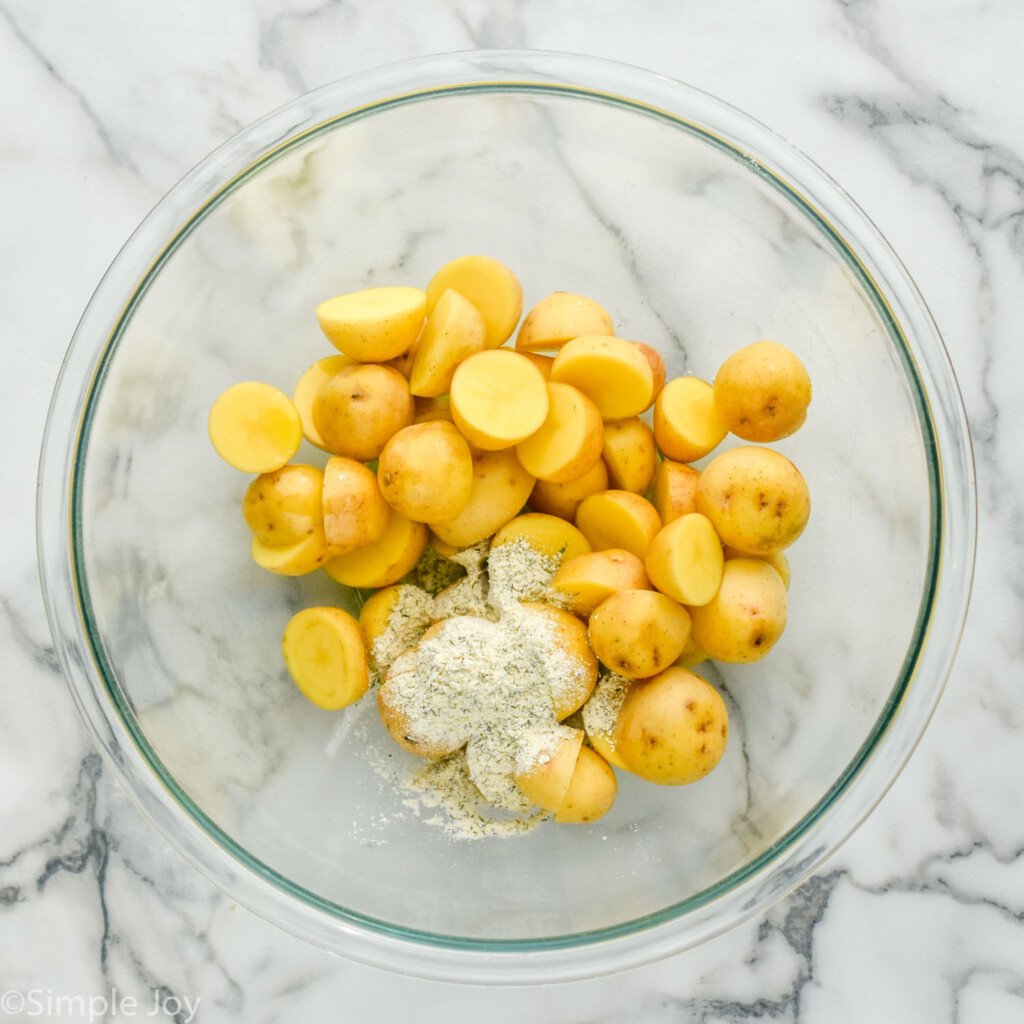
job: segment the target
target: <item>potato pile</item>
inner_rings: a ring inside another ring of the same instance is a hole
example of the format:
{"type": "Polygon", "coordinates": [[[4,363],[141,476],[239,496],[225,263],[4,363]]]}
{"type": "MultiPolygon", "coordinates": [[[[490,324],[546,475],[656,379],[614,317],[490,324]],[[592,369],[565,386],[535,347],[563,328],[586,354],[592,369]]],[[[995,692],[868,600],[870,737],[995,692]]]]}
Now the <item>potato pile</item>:
{"type": "Polygon", "coordinates": [[[789,566],[783,551],[799,537],[810,516],[808,485],[792,461],[762,444],[786,438],[803,424],[811,397],[810,377],[797,356],[776,341],[756,341],[725,359],[712,383],[690,376],[669,379],[656,349],[615,336],[611,316],[591,298],[558,291],[541,300],[522,321],[513,348],[505,345],[521,321],[523,289],[508,266],[485,256],[465,256],[442,267],[426,287],[378,287],[328,299],[315,310],[322,331],[341,353],[320,359],[300,377],[291,399],[270,385],[246,381],[218,397],[208,418],[212,444],[229,465],[255,476],[241,502],[256,563],[274,573],[291,577],[321,569],[344,586],[379,591],[365,606],[362,624],[338,608],[307,608],[292,619],[284,633],[284,660],[299,689],[318,706],[336,710],[360,698],[370,686],[373,640],[385,631],[396,586],[417,564],[429,541],[442,556],[511,534],[560,559],[545,599],[584,624],[587,644],[602,666],[602,679],[625,682],[611,718],[588,714],[584,695],[580,739],[516,780],[525,795],[566,822],[593,820],[610,807],[616,787],[609,763],[656,783],[679,786],[707,775],[724,753],[728,732],[727,707],[713,686],[689,669],[707,658],[747,664],[768,655],[786,627],[789,566]],[[303,438],[329,455],[323,467],[292,463],[303,438]],[[726,450],[698,468],[730,433],[748,444],[726,450]]]}

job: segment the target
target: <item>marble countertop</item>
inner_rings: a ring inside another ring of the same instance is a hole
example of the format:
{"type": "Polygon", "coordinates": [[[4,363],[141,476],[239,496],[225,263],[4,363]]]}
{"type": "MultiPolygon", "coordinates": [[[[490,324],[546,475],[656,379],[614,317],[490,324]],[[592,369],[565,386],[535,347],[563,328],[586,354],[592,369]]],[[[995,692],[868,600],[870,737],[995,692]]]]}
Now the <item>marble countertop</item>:
{"type": "MultiPolygon", "coordinates": [[[[0,301],[3,345],[0,534],[0,666],[0,1020],[50,1019],[89,1020],[52,1002],[59,996],[110,999],[112,989],[140,1000],[135,1015],[206,1021],[462,1021],[845,1022],[996,1024],[1024,1020],[1024,640],[1024,475],[1019,439],[1024,427],[1024,92],[1019,72],[1024,8],[1013,0],[809,0],[774,6],[734,0],[704,4],[643,0],[624,18],[622,4],[426,0],[418,5],[279,2],[141,5],[114,0],[48,4],[0,0],[0,77],[5,115],[0,150],[0,301]],[[247,122],[303,91],[354,71],[422,53],[493,46],[583,51],[652,68],[708,90],[768,123],[827,169],[878,224],[919,284],[944,335],[967,403],[976,451],[981,521],[975,595],[961,652],[938,713],[907,769],[867,822],[822,871],[770,912],[691,952],[619,976],[551,988],[484,990],[401,978],[347,963],[282,933],[227,900],[175,854],[134,809],[95,753],[57,667],[36,580],[33,521],[37,454],[51,388],[76,320],[119,246],[152,205],[196,161],[247,122]]],[[[92,1019],[129,1019],[123,1008],[92,1019]]]]}

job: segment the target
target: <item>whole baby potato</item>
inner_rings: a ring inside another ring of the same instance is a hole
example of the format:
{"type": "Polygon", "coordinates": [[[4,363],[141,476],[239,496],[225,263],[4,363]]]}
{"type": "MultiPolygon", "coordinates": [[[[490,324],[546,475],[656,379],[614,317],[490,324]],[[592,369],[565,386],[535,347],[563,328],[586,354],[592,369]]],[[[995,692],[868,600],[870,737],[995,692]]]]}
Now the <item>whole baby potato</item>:
{"type": "Polygon", "coordinates": [[[754,555],[767,555],[791,545],[804,530],[810,514],[810,497],[806,482],[795,465],[779,453],[767,448],[748,446],[730,450],[715,457],[704,470],[698,483],[696,495],[697,510],[710,520],[723,544],[754,555]]]}
{"type": "Polygon", "coordinates": [[[314,397],[312,409],[313,423],[326,449],[333,453],[363,462],[378,458],[389,438],[414,420],[414,406],[408,383],[400,373],[391,368],[374,364],[356,364],[344,369],[324,382],[314,397]]]}
{"type": "Polygon", "coordinates": [[[271,547],[283,546],[297,543],[313,533],[322,523],[321,492],[323,484],[323,474],[317,467],[289,463],[280,469],[257,476],[247,488],[242,505],[243,515],[253,534],[261,544],[271,547]]]}
{"type": "Polygon", "coordinates": [[[682,653],[690,632],[690,616],[685,608],[667,596],[652,590],[630,589],[618,591],[600,604],[590,616],[589,625],[590,642],[595,654],[607,668],[627,678],[638,679],[654,675],[671,665],[682,653]]]}
{"type": "Polygon", "coordinates": [[[692,635],[696,643],[711,658],[726,662],[747,663],[761,659],[770,651],[783,632],[787,618],[787,602],[785,585],[777,570],[765,560],[753,558],[736,558],[724,562],[721,586],[713,599],[703,606],[690,608],[692,635]]]}
{"type": "Polygon", "coordinates": [[[722,697],[706,680],[684,668],[672,667],[654,677],[637,683],[630,688],[618,718],[615,733],[615,748],[629,770],[650,782],[665,785],[683,785],[697,781],[707,775],[720,761],[728,741],[728,712],[722,697]]]}

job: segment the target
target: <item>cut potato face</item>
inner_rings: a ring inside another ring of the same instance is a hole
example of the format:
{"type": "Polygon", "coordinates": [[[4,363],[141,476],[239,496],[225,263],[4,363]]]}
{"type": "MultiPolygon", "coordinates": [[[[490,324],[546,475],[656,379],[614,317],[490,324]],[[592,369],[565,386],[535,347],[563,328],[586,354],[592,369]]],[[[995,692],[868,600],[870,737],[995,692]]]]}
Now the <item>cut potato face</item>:
{"type": "Polygon", "coordinates": [[[371,364],[357,364],[344,369],[324,382],[315,395],[312,408],[314,426],[329,452],[363,462],[378,458],[386,443],[397,431],[412,423],[415,411],[406,380],[392,368],[371,364]]]}
{"type": "Polygon", "coordinates": [[[232,467],[246,473],[268,473],[280,469],[296,454],[302,439],[302,425],[298,411],[290,399],[276,388],[260,382],[244,382],[230,387],[214,401],[208,419],[209,437],[219,456],[232,467]]]}
{"type": "Polygon", "coordinates": [[[528,800],[545,810],[555,812],[561,807],[567,793],[579,754],[582,748],[584,735],[581,730],[561,726],[533,744],[527,736],[527,745],[533,747],[540,743],[540,751],[530,749],[528,753],[537,757],[525,756],[518,759],[515,781],[519,789],[528,800]]]}
{"type": "Polygon", "coordinates": [[[663,525],[653,505],[639,495],[621,490],[611,489],[588,496],[581,503],[576,514],[576,524],[596,552],[618,547],[627,550],[641,560],[645,558],[651,541],[663,525]]]}
{"type": "Polygon", "coordinates": [[[647,572],[653,584],[659,591],[688,606],[699,606],[709,603],[717,592],[722,580],[724,560],[721,543],[710,521],[699,513],[692,513],[675,520],[663,528],[652,540],[645,561],[647,572]]]}
{"type": "Polygon", "coordinates": [[[811,399],[811,380],[799,357],[786,347],[774,341],[761,341],[738,350],[723,363],[715,379],[714,394],[717,409],[731,432],[744,440],[756,442],[771,442],[790,436],[803,425],[811,399]]]}
{"type": "Polygon", "coordinates": [[[617,791],[617,784],[614,773],[607,762],[595,751],[585,746],[580,751],[562,803],[555,814],[555,821],[562,823],[589,823],[600,819],[609,811],[614,802],[617,791]]]}
{"type": "Polygon", "coordinates": [[[316,310],[317,319],[324,334],[342,353],[361,362],[382,362],[403,355],[415,341],[423,326],[426,310],[427,296],[421,289],[403,286],[374,288],[341,295],[321,303],[316,310]]]}
{"type": "Polygon", "coordinates": [[[487,348],[499,348],[512,335],[522,313],[523,299],[521,284],[508,266],[488,256],[471,255],[458,258],[446,264],[434,275],[427,288],[427,314],[432,314],[446,290],[453,289],[462,295],[480,311],[484,321],[487,348]]]}
{"type": "Polygon", "coordinates": [[[599,604],[620,590],[651,589],[651,584],[643,562],[631,552],[621,549],[611,549],[598,552],[584,553],[563,561],[550,583],[551,589],[561,595],[567,607],[576,615],[587,618],[599,604]]]}
{"type": "Polygon", "coordinates": [[[521,326],[516,341],[516,349],[526,351],[555,351],[571,339],[584,335],[614,335],[614,330],[611,317],[595,300],[569,292],[554,292],[543,299],[528,313],[521,326]]]}
{"type": "Polygon", "coordinates": [[[697,511],[696,500],[697,485],[700,478],[700,471],[688,465],[663,459],[658,466],[654,476],[651,500],[662,521],[665,525],[680,517],[697,511]]]}
{"type": "Polygon", "coordinates": [[[735,548],[726,546],[723,550],[724,557],[726,561],[736,558],[758,558],[766,562],[776,569],[783,581],[785,587],[788,591],[790,584],[790,569],[789,562],[785,554],[780,551],[765,555],[752,555],[735,548]]]}
{"type": "Polygon", "coordinates": [[[360,699],[370,686],[367,657],[359,625],[353,617],[340,609],[332,607],[314,607],[302,610],[290,620],[284,632],[282,645],[286,665],[297,687],[312,703],[326,710],[338,710],[360,699]]]}
{"type": "Polygon", "coordinates": [[[559,558],[563,563],[591,551],[590,545],[582,533],[575,527],[561,518],[539,513],[527,513],[516,517],[496,532],[491,543],[492,549],[522,538],[536,550],[552,558],[559,558]]]}
{"type": "Polygon", "coordinates": [[[335,456],[329,459],[324,471],[322,497],[323,527],[327,543],[333,554],[339,555],[374,542],[382,536],[390,520],[390,510],[382,495],[375,474],[363,464],[347,458],[335,456]]]}
{"type": "Polygon", "coordinates": [[[681,654],[690,632],[690,616],[685,608],[667,596],[652,590],[635,589],[620,591],[610,596],[592,612],[589,622],[589,633],[592,649],[604,665],[612,671],[631,679],[647,678],[668,668],[681,654]]]}
{"type": "Polygon", "coordinates": [[[473,485],[473,461],[467,443],[452,424],[440,421],[412,425],[402,429],[389,440],[380,455],[377,477],[381,492],[388,503],[408,518],[424,523],[452,518],[460,513],[468,503],[473,485]]]}
{"type": "Polygon", "coordinates": [[[592,468],[578,479],[561,484],[538,480],[529,498],[530,508],[535,511],[557,516],[569,521],[574,521],[582,500],[592,494],[608,489],[609,481],[607,470],[602,460],[598,460],[592,468]]]}
{"type": "Polygon", "coordinates": [[[354,360],[343,354],[320,359],[309,367],[302,375],[296,385],[293,395],[293,402],[299,414],[303,433],[307,441],[322,449],[326,448],[314,424],[312,414],[313,401],[320,387],[330,378],[344,369],[354,364],[354,360]]]}
{"type": "Polygon", "coordinates": [[[536,432],[543,424],[548,414],[549,403],[547,385],[538,369],[524,357],[508,349],[481,352],[471,356],[459,365],[452,380],[450,399],[453,421],[467,440],[478,448],[488,452],[512,447],[536,432]]]}
{"type": "Polygon", "coordinates": [[[396,696],[400,674],[407,670],[401,657],[391,668],[378,691],[378,710],[384,726],[395,743],[412,754],[431,760],[438,760],[452,754],[466,743],[469,737],[458,737],[448,744],[443,744],[436,741],[432,742],[416,735],[408,716],[401,708],[401,703],[396,696]]]}
{"type": "Polygon", "coordinates": [[[685,463],[703,458],[721,443],[728,430],[716,407],[712,385],[695,377],[680,377],[668,382],[655,401],[654,432],[658,447],[666,458],[685,463]]]}
{"type": "Polygon", "coordinates": [[[651,346],[643,342],[635,341],[630,342],[643,354],[651,368],[654,382],[652,402],[657,398],[666,383],[667,375],[667,368],[659,352],[651,346]]]}
{"type": "Polygon", "coordinates": [[[472,303],[458,292],[448,289],[441,295],[428,320],[416,348],[409,380],[411,393],[418,397],[436,397],[448,393],[456,369],[463,360],[485,348],[485,327],[482,315],[472,303]]]}
{"type": "Polygon", "coordinates": [[[460,514],[451,519],[432,523],[430,528],[440,539],[457,548],[463,548],[477,543],[491,536],[521,511],[533,487],[534,479],[522,466],[513,450],[483,454],[474,461],[474,477],[469,501],[460,514]]]}
{"type": "Polygon", "coordinates": [[[603,423],[598,409],[586,396],[570,385],[549,382],[547,386],[548,402],[547,416],[539,428],[529,437],[517,446],[517,454],[524,467],[537,479],[557,483],[563,483],[577,480],[591,469],[601,457],[603,423]]]}
{"type": "Polygon", "coordinates": [[[650,427],[636,416],[628,419],[606,423],[604,427],[602,457],[607,468],[611,487],[640,494],[645,492],[653,479],[658,463],[658,457],[654,436],[650,427]]]}
{"type": "Polygon", "coordinates": [[[585,335],[566,342],[559,351],[552,368],[551,381],[573,385],[592,400],[605,420],[616,420],[638,415],[650,405],[654,392],[654,380],[650,365],[644,355],[632,344],[615,337],[592,335],[585,335]]]}
{"type": "Polygon", "coordinates": [[[292,545],[304,540],[322,526],[321,494],[323,485],[323,473],[314,466],[289,464],[274,472],[260,475],[249,485],[242,503],[243,515],[255,538],[263,545],[272,547],[292,545]]]}
{"type": "Polygon", "coordinates": [[[586,627],[577,617],[566,611],[540,603],[524,602],[522,606],[525,610],[543,618],[553,632],[555,645],[574,661],[579,670],[571,681],[552,680],[552,699],[554,712],[560,722],[582,708],[593,692],[598,676],[597,660],[591,648],[586,627]]]}
{"type": "Polygon", "coordinates": [[[710,519],[723,544],[754,555],[766,555],[784,549],[795,541],[804,530],[810,515],[810,498],[807,484],[795,465],[779,453],[770,449],[750,446],[737,448],[723,453],[711,461],[701,475],[696,496],[697,509],[710,519]]]}
{"type": "Polygon", "coordinates": [[[330,559],[323,567],[326,573],[338,583],[355,588],[376,588],[388,586],[398,581],[409,572],[421,556],[427,541],[427,529],[423,524],[415,522],[392,510],[384,533],[374,542],[330,559]]]}
{"type": "Polygon", "coordinates": [[[294,544],[282,546],[266,546],[254,537],[251,546],[252,558],[260,567],[278,575],[287,576],[295,576],[306,575],[325,565],[330,557],[330,550],[327,545],[322,526],[318,526],[313,534],[294,544]]]}

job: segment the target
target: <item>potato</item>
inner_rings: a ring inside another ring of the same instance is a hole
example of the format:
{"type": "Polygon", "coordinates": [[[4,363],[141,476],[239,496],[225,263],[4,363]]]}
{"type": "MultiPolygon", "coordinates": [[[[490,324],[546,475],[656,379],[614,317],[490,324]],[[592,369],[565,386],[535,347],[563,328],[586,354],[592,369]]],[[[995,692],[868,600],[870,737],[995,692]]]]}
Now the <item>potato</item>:
{"type": "Polygon", "coordinates": [[[615,733],[616,748],[629,770],[648,781],[663,785],[683,785],[695,782],[707,775],[721,761],[728,739],[728,711],[720,694],[702,678],[683,668],[672,667],[652,678],[638,683],[629,690],[618,720],[615,733]]]}
{"type": "Polygon", "coordinates": [[[453,422],[470,443],[486,451],[502,450],[518,444],[539,429],[547,417],[549,405],[547,386],[539,370],[522,356],[508,349],[476,353],[460,364],[453,375],[450,397],[453,422]]]}
{"type": "Polygon", "coordinates": [[[461,512],[469,502],[473,483],[473,462],[467,443],[452,424],[439,421],[408,426],[393,435],[384,447],[379,459],[377,477],[382,495],[391,506],[407,517],[419,522],[429,522],[453,518],[461,512]]]}
{"type": "Polygon", "coordinates": [[[474,461],[474,478],[469,502],[456,517],[430,524],[433,532],[442,540],[458,548],[468,547],[491,536],[520,512],[533,487],[534,479],[521,465],[513,450],[485,454],[474,461]]]}
{"type": "Polygon", "coordinates": [[[666,366],[659,352],[651,346],[639,341],[630,342],[644,355],[652,370],[654,385],[652,399],[652,404],[665,385],[667,376],[666,366]]]}
{"type": "Polygon", "coordinates": [[[460,546],[448,543],[432,532],[430,533],[430,543],[436,553],[443,558],[450,560],[464,548],[460,546]]]}
{"type": "MultiPolygon", "coordinates": [[[[373,652],[375,643],[389,628],[391,616],[401,597],[403,585],[396,584],[375,591],[363,604],[358,619],[366,651],[371,664],[375,663],[373,652]]],[[[374,666],[379,669],[383,666],[374,666]]]]}
{"type": "Polygon", "coordinates": [[[562,679],[550,680],[552,701],[556,717],[561,721],[574,713],[583,706],[592,694],[597,681],[598,671],[597,660],[591,648],[586,625],[569,612],[540,603],[524,602],[521,606],[523,610],[544,619],[548,629],[553,631],[557,648],[571,658],[578,667],[578,671],[572,679],[562,679]]]}
{"type": "Polygon", "coordinates": [[[524,467],[537,479],[557,483],[571,482],[586,474],[602,456],[602,419],[597,407],[582,393],[570,385],[549,382],[547,386],[548,400],[548,413],[541,426],[528,438],[516,446],[517,455],[524,467]]]}
{"type": "Polygon", "coordinates": [[[700,471],[690,466],[663,458],[654,475],[651,500],[664,525],[682,516],[696,511],[696,496],[697,484],[700,478],[700,471]]]}
{"type": "Polygon", "coordinates": [[[604,427],[602,457],[608,470],[611,487],[640,494],[646,491],[654,476],[658,459],[654,436],[650,427],[636,416],[628,419],[607,423],[604,427]]]}
{"type": "Polygon", "coordinates": [[[582,500],[590,495],[607,489],[609,484],[608,474],[603,462],[599,460],[589,471],[576,480],[560,484],[537,480],[529,499],[531,510],[557,516],[569,521],[573,521],[582,500]]]}
{"type": "Polygon", "coordinates": [[[582,501],[576,514],[576,525],[587,538],[593,549],[598,551],[613,548],[622,548],[632,553],[641,560],[645,558],[650,542],[662,527],[661,521],[652,504],[640,496],[624,490],[610,489],[589,496],[582,501]]]}
{"type": "Polygon", "coordinates": [[[382,495],[374,473],[363,464],[350,459],[335,456],[328,460],[323,476],[322,504],[323,526],[327,542],[333,555],[339,555],[374,542],[382,536],[389,522],[390,510],[382,495]]]}
{"type": "Polygon", "coordinates": [[[663,528],[652,540],[645,561],[648,575],[655,587],[663,593],[688,606],[700,606],[709,602],[718,590],[722,579],[724,561],[721,543],[710,521],[699,513],[692,513],[675,520],[663,528]]]}
{"type": "Polygon", "coordinates": [[[623,701],[633,682],[615,674],[608,674],[599,679],[593,694],[581,710],[580,717],[587,739],[597,753],[611,765],[625,769],[625,765],[615,747],[614,731],[623,701]]]}
{"type": "Polygon", "coordinates": [[[412,423],[414,412],[413,402],[405,379],[394,369],[372,364],[357,364],[344,369],[323,383],[314,398],[312,409],[314,426],[329,452],[363,462],[376,459],[389,439],[399,430],[412,423]]]}
{"type": "Polygon", "coordinates": [[[208,433],[213,446],[222,459],[234,468],[249,473],[268,473],[280,469],[296,454],[302,439],[302,428],[300,416],[291,400],[276,388],[259,382],[246,382],[231,386],[214,401],[208,417],[208,433]]]}
{"type": "Polygon", "coordinates": [[[592,650],[606,667],[623,676],[633,679],[649,677],[670,666],[681,654],[690,631],[690,616],[685,608],[667,596],[652,590],[632,589],[619,591],[606,599],[590,614],[589,633],[592,650]]]}
{"type": "Polygon", "coordinates": [[[607,762],[593,750],[584,746],[580,750],[565,796],[553,819],[560,823],[588,823],[598,820],[606,814],[614,802],[617,791],[617,784],[614,773],[607,762]]]}
{"type": "Polygon", "coordinates": [[[643,563],[637,556],[623,549],[611,549],[603,551],[577,555],[563,561],[551,581],[550,588],[562,596],[568,608],[575,614],[587,618],[599,604],[618,591],[636,589],[651,589],[651,584],[643,563]]]}
{"type": "Polygon", "coordinates": [[[414,343],[422,328],[426,310],[427,296],[421,289],[409,287],[379,287],[340,295],[319,304],[316,310],[317,319],[324,334],[342,353],[361,362],[381,362],[400,356],[414,343]]]}
{"type": "Polygon", "coordinates": [[[521,326],[516,341],[516,349],[526,351],[548,351],[557,350],[569,340],[584,335],[614,335],[614,330],[611,317],[596,301],[587,297],[566,292],[557,291],[544,298],[528,313],[521,326]]]}
{"type": "Polygon", "coordinates": [[[708,658],[707,652],[697,643],[693,635],[692,628],[692,614],[691,617],[691,632],[683,651],[674,663],[676,667],[691,668],[707,660],[708,658]]]}
{"type": "Polygon", "coordinates": [[[766,562],[776,569],[783,581],[785,587],[788,591],[790,584],[790,567],[787,557],[781,551],[765,555],[751,555],[738,549],[726,546],[723,550],[723,554],[726,561],[736,558],[758,558],[766,562]]]}
{"type": "Polygon", "coordinates": [[[330,559],[323,567],[326,573],[338,583],[355,588],[380,588],[395,583],[409,572],[421,556],[427,541],[427,529],[423,524],[415,522],[393,510],[383,534],[374,542],[330,559]]]}
{"type": "Polygon", "coordinates": [[[522,351],[521,354],[540,370],[546,382],[550,379],[551,371],[554,361],[554,357],[526,351],[522,351]]]}
{"type": "Polygon", "coordinates": [[[524,796],[534,804],[552,813],[560,808],[566,796],[582,745],[584,736],[582,730],[560,727],[525,738],[516,762],[515,782],[524,796]]]}
{"type": "Polygon", "coordinates": [[[453,289],[463,296],[479,310],[485,323],[485,343],[488,348],[498,348],[511,336],[521,316],[523,300],[521,285],[513,272],[505,264],[487,256],[471,255],[458,258],[446,264],[434,276],[427,287],[427,314],[432,314],[445,291],[453,289]]]}
{"type": "Polygon", "coordinates": [[[318,524],[313,533],[304,539],[293,544],[281,546],[266,546],[253,536],[251,546],[251,554],[254,561],[261,567],[278,575],[289,576],[306,575],[325,565],[331,556],[322,526],[318,524]]]}
{"type": "Polygon", "coordinates": [[[466,358],[485,348],[485,327],[482,315],[472,303],[458,292],[448,288],[441,296],[427,322],[417,346],[410,376],[410,390],[415,397],[434,397],[448,393],[457,366],[466,358]]]}
{"type": "Polygon", "coordinates": [[[310,607],[299,612],[291,618],[284,631],[282,645],[286,666],[297,687],[312,703],[326,710],[338,710],[360,699],[369,688],[369,675],[366,651],[359,625],[353,617],[341,609],[332,607],[310,607]]]}
{"type": "Polygon", "coordinates": [[[696,496],[697,509],[710,519],[723,544],[754,555],[767,555],[791,545],[805,529],[810,513],[810,498],[806,482],[792,462],[771,449],[748,446],[724,452],[710,462],[701,475],[696,496]]]}
{"type": "Polygon", "coordinates": [[[563,563],[591,551],[590,544],[576,527],[560,518],[540,513],[526,513],[511,520],[496,532],[491,543],[492,549],[520,538],[524,539],[536,550],[552,558],[559,558],[563,563]]]}
{"type": "Polygon", "coordinates": [[[787,603],[785,586],[777,571],[765,561],[754,558],[735,558],[725,563],[721,585],[717,594],[708,604],[690,609],[692,633],[696,642],[713,659],[735,663],[750,663],[761,659],[768,653],[782,635],[787,619],[787,603]]]}
{"type": "Polygon", "coordinates": [[[790,436],[804,424],[812,392],[810,378],[800,359],[788,348],[774,341],[759,341],[737,351],[726,360],[719,370],[714,383],[714,400],[720,415],[730,431],[744,440],[758,442],[771,442],[790,436]]]}
{"type": "Polygon", "coordinates": [[[242,502],[243,515],[254,536],[264,545],[272,547],[295,544],[313,534],[323,523],[321,500],[323,473],[314,466],[289,464],[276,471],[259,475],[248,487],[242,502]]]}
{"type": "Polygon", "coordinates": [[[615,337],[596,335],[583,335],[568,342],[560,349],[552,367],[551,381],[573,385],[594,402],[604,419],[615,420],[637,415],[649,406],[654,394],[653,372],[643,353],[630,343],[615,337]]]}
{"type": "Polygon", "coordinates": [[[721,443],[727,432],[727,428],[716,408],[712,385],[695,377],[679,377],[668,382],[655,401],[654,432],[657,445],[666,458],[685,463],[703,458],[721,443]]]}
{"type": "Polygon", "coordinates": [[[317,392],[324,382],[347,367],[354,365],[355,361],[343,354],[320,359],[309,367],[298,380],[293,395],[293,402],[299,414],[303,433],[308,441],[321,449],[326,448],[315,426],[312,416],[312,405],[317,392]]]}
{"type": "MultiPolygon", "coordinates": [[[[386,729],[396,744],[413,754],[432,760],[437,760],[448,756],[463,746],[471,737],[453,732],[449,742],[432,741],[425,737],[416,735],[412,727],[409,716],[402,708],[402,684],[405,673],[415,673],[415,660],[401,655],[394,663],[379,687],[377,700],[379,714],[386,729]]],[[[429,638],[432,630],[436,630],[444,624],[440,622],[425,633],[423,639],[429,638]]]]}
{"type": "Polygon", "coordinates": [[[438,421],[452,422],[449,395],[442,395],[428,398],[414,398],[414,424],[438,421]]]}
{"type": "Polygon", "coordinates": [[[410,379],[419,344],[423,336],[422,330],[409,348],[400,355],[389,360],[384,361],[382,365],[385,365],[399,372],[407,381],[410,379]]]}

